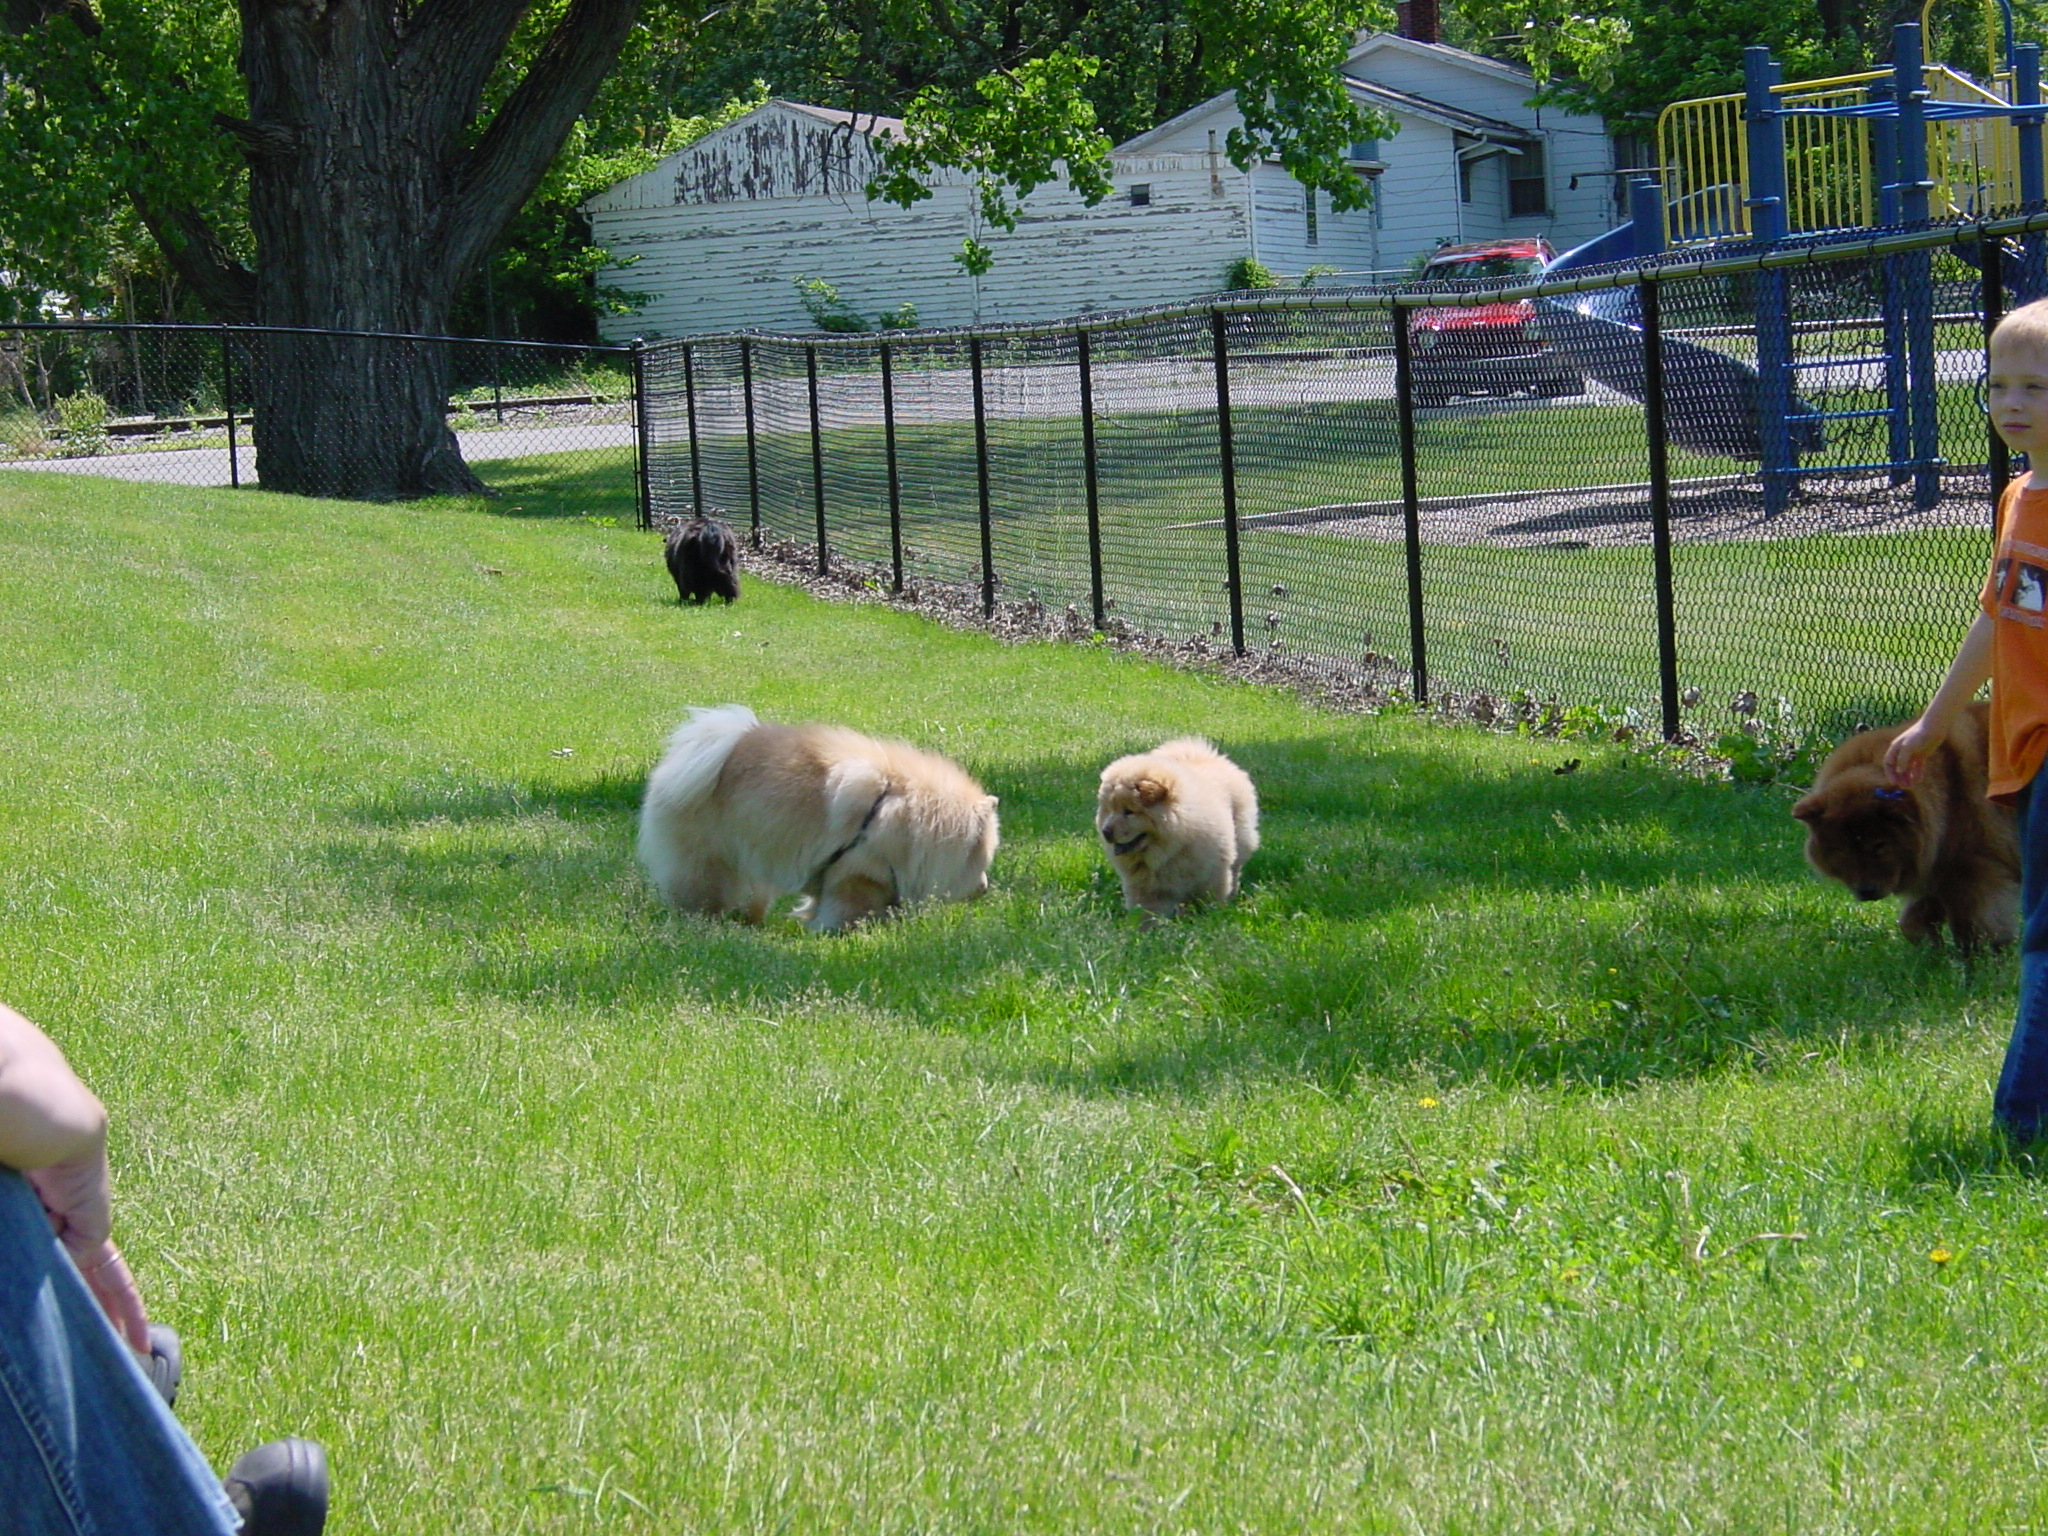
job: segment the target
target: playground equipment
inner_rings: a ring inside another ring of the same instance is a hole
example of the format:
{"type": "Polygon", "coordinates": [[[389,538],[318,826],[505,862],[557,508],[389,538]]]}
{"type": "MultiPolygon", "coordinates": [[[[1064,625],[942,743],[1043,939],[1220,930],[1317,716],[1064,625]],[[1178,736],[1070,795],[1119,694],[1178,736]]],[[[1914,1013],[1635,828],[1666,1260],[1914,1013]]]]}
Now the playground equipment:
{"type": "MultiPolygon", "coordinates": [[[[1927,224],[1938,192],[1943,216],[2044,199],[2039,45],[2008,43],[2010,101],[1943,67],[1923,66],[1920,24],[1895,26],[1892,70],[1786,86],[1767,48],[1746,49],[1744,93],[1674,106],[1659,124],[1665,186],[1645,176],[1630,184],[1631,222],[1557,259],[1547,274],[1657,255],[1669,246],[1742,239],[1767,247],[1799,234],[1927,224]],[[1741,133],[1737,136],[1730,103],[1740,103],[1741,133]]],[[[1782,267],[1762,267],[1754,274],[1755,364],[1667,337],[1667,409],[1673,438],[1688,446],[1760,461],[1767,514],[1783,510],[1803,475],[1883,472],[1912,485],[1915,506],[1929,507],[1941,498],[1933,257],[1925,250],[1885,258],[1878,305],[1881,351],[1802,358],[1795,344],[1789,273],[1782,267]],[[1882,405],[1827,409],[1826,390],[1802,391],[1803,371],[1880,375],[1882,405]],[[1813,463],[1830,440],[1860,439],[1855,422],[1883,428],[1884,457],[1813,463]]],[[[1546,301],[1545,333],[1600,381],[1641,399],[1640,301],[1629,287],[1546,301]]],[[[2042,240],[2027,240],[2010,277],[2016,297],[2048,292],[2042,240]]]]}
{"type": "MultiPolygon", "coordinates": [[[[1676,336],[1663,335],[1665,430],[1672,440],[1705,456],[1765,461],[1772,435],[1758,415],[1763,397],[1757,369],[1730,355],[1676,336]]],[[[1635,286],[1621,286],[1544,299],[1541,326],[1550,344],[1602,384],[1640,401],[1646,397],[1641,290],[1635,286]]],[[[1557,258],[1546,269],[1545,276],[1655,256],[1663,250],[1664,207],[1658,184],[1645,177],[1630,183],[1631,221],[1557,258]]],[[[1821,446],[1820,428],[1810,421],[1792,429],[1795,447],[1812,452],[1821,446]]],[[[1819,415],[1801,401],[1796,402],[1803,416],[1819,415]]]]}

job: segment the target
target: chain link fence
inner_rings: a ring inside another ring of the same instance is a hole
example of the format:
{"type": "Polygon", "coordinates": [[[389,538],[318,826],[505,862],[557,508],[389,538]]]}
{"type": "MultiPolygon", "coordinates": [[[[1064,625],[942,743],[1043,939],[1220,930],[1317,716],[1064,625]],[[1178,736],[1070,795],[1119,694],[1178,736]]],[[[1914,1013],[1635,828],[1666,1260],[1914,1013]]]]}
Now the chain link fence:
{"type": "Polygon", "coordinates": [[[847,566],[890,592],[942,589],[990,618],[1023,615],[1048,632],[1101,630],[1214,658],[1268,652],[1456,713],[1556,722],[1564,713],[1675,735],[1834,733],[1907,716],[1925,702],[1969,620],[1989,545],[1993,490],[2010,470],[1979,403],[1988,319],[2042,288],[2038,216],[1707,256],[1689,254],[1511,287],[1287,292],[1050,326],[801,338],[733,334],[647,347],[649,515],[661,521],[701,507],[823,569],[847,566]]]}
{"type": "MultiPolygon", "coordinates": [[[[701,508],[820,570],[841,567],[887,591],[932,595],[1027,632],[1109,635],[1205,659],[1258,655],[1478,719],[1583,717],[1710,739],[1729,730],[1833,733],[1907,715],[1926,699],[1970,616],[1989,541],[1992,491],[2011,470],[1981,410],[1985,333],[2003,308],[2043,292],[2045,214],[1716,255],[1693,254],[1518,286],[1272,293],[1053,326],[800,338],[731,334],[630,349],[174,326],[53,325],[0,327],[0,465],[207,485],[261,484],[261,403],[304,391],[308,345],[347,347],[360,377],[416,390],[429,379],[463,459],[522,511],[613,509],[651,527],[701,508]]],[[[336,429],[298,443],[342,467],[376,458],[384,445],[336,429]]]]}
{"type": "MultiPolygon", "coordinates": [[[[495,491],[601,504],[634,517],[638,445],[634,352],[627,348],[238,327],[53,324],[0,326],[0,467],[210,486],[260,486],[263,478],[261,438],[255,417],[263,402],[320,393],[339,368],[365,392],[397,394],[429,382],[464,461],[495,491]]],[[[309,400],[292,452],[328,469],[335,487],[361,485],[391,451],[344,411],[327,417],[309,400]]]]}

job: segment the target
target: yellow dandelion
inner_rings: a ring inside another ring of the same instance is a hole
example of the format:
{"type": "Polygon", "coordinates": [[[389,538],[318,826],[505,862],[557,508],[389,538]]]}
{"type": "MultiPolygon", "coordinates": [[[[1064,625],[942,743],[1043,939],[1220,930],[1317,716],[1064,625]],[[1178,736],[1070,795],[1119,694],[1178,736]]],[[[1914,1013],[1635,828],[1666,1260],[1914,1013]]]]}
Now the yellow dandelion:
{"type": "Polygon", "coordinates": [[[1423,1096],[1418,1101],[1419,1108],[1432,1109],[1439,1107],[1439,1100],[1431,1096],[1423,1096]]]}
{"type": "Polygon", "coordinates": [[[1928,1256],[1932,1262],[1938,1265],[1944,1265],[1951,1261],[1954,1255],[1950,1250],[1942,1246],[1936,1246],[1930,1251],[1928,1256]]]}

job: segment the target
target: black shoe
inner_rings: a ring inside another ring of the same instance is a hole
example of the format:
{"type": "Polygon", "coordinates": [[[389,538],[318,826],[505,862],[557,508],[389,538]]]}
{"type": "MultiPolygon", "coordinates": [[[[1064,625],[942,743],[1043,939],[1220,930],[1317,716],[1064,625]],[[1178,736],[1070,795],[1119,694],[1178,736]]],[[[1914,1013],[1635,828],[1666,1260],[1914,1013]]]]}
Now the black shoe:
{"type": "Polygon", "coordinates": [[[182,1370],[182,1351],[178,1334],[167,1325],[152,1323],[148,1328],[150,1347],[149,1359],[142,1361],[146,1375],[167,1406],[175,1406],[182,1370]]]}
{"type": "Polygon", "coordinates": [[[237,1460],[223,1481],[229,1498],[240,1516],[240,1536],[318,1536],[324,1527],[328,1500],[328,1479],[325,1452],[317,1442],[295,1437],[260,1444],[237,1460]]]}

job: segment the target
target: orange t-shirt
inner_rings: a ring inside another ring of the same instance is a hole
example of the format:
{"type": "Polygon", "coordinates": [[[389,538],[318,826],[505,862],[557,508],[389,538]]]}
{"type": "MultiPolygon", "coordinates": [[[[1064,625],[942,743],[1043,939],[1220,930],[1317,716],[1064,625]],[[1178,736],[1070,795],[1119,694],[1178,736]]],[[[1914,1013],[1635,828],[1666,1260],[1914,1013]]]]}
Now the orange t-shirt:
{"type": "Polygon", "coordinates": [[[2001,498],[1998,513],[1998,535],[1990,573],[1980,596],[1980,606],[1994,621],[1990,739],[1989,792],[1992,799],[2009,800],[2025,788],[2048,755],[2048,490],[2028,489],[2025,475],[2011,481],[2001,498]]]}

